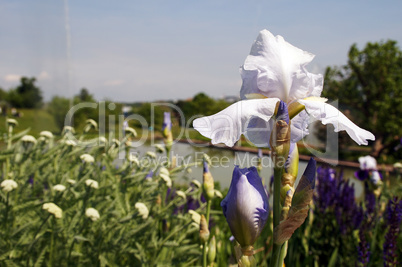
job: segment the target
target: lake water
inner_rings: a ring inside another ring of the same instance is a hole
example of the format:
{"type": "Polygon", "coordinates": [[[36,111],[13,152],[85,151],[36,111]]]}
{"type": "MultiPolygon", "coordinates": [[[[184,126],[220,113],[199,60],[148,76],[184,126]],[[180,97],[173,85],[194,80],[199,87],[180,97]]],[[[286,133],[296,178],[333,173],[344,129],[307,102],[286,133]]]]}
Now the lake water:
{"type": "MultiPolygon", "coordinates": [[[[198,147],[183,143],[175,143],[172,149],[172,155],[176,157],[177,165],[187,164],[189,162],[202,161],[204,152],[210,156],[212,163],[210,167],[210,171],[215,181],[219,182],[222,189],[229,187],[232,177],[233,170],[235,165],[238,165],[242,168],[256,166],[258,158],[256,153],[246,152],[238,152],[218,148],[204,147],[198,147]]],[[[273,174],[273,167],[271,159],[268,155],[264,155],[262,159],[263,170],[261,174],[264,184],[268,184],[273,174]]],[[[355,195],[359,199],[363,192],[363,186],[361,182],[353,178],[354,169],[346,168],[344,170],[344,177],[350,179],[351,183],[355,184],[355,195]]],[[[192,172],[186,175],[192,179],[195,179],[202,182],[202,167],[198,166],[199,167],[191,167],[192,172]]],[[[142,156],[149,151],[155,151],[155,148],[148,144],[132,149],[132,152],[137,152],[142,156]]],[[[299,161],[299,174],[295,184],[297,184],[307,165],[307,161],[299,161]]]]}

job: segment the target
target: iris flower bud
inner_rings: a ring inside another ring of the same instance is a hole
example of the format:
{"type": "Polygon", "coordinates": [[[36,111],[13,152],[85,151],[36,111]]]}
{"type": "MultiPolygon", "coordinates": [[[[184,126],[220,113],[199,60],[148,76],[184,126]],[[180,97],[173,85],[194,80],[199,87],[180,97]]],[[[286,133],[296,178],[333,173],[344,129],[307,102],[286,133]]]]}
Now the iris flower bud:
{"type": "Polygon", "coordinates": [[[221,203],[223,211],[232,233],[243,249],[252,246],[260,234],[268,218],[269,210],[268,198],[263,186],[257,170],[255,167],[241,169],[237,166],[235,166],[232,181],[227,195],[221,203]]]}
{"type": "Polygon", "coordinates": [[[203,165],[204,166],[203,171],[203,187],[204,195],[207,200],[212,200],[215,194],[214,187],[214,181],[212,176],[210,172],[209,171],[208,164],[206,160],[204,160],[203,165]]]}
{"type": "Polygon", "coordinates": [[[164,142],[167,149],[169,151],[173,143],[173,139],[171,129],[172,127],[171,116],[170,112],[164,112],[164,118],[162,126],[162,133],[164,138],[164,142]]]}
{"type": "Polygon", "coordinates": [[[208,227],[208,224],[204,215],[201,215],[200,226],[200,231],[199,231],[201,243],[205,245],[206,242],[208,242],[210,234],[208,227]]]}

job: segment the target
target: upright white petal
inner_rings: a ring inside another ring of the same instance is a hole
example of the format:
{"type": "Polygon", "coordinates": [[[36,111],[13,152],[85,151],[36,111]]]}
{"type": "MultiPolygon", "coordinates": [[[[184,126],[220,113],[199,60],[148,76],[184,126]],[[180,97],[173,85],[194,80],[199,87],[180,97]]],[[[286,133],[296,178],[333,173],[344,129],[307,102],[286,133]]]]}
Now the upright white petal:
{"type": "Polygon", "coordinates": [[[323,102],[308,100],[298,100],[298,102],[304,105],[306,110],[308,114],[321,121],[324,125],[328,124],[332,124],[335,128],[335,132],[345,130],[348,134],[357,144],[362,145],[362,144],[366,145],[368,144],[367,140],[375,140],[375,136],[370,132],[361,128],[356,125],[337,109],[329,104],[323,102]]]}
{"type": "Polygon", "coordinates": [[[235,103],[218,113],[213,115],[196,119],[193,123],[194,128],[206,137],[210,138],[213,144],[223,143],[230,147],[234,145],[239,138],[243,134],[252,142],[257,146],[262,146],[266,145],[266,137],[269,140],[271,129],[268,124],[275,111],[276,103],[281,100],[277,98],[271,98],[269,99],[257,99],[245,100],[235,103]]]}
{"type": "Polygon", "coordinates": [[[313,54],[302,50],[286,42],[282,36],[275,36],[267,30],[263,30],[259,34],[251,49],[250,53],[240,71],[243,82],[241,90],[241,98],[244,99],[246,94],[262,94],[268,97],[276,97],[288,103],[297,99],[307,97],[312,95],[319,96],[322,89],[322,76],[309,73],[304,67],[315,58],[313,54]]]}

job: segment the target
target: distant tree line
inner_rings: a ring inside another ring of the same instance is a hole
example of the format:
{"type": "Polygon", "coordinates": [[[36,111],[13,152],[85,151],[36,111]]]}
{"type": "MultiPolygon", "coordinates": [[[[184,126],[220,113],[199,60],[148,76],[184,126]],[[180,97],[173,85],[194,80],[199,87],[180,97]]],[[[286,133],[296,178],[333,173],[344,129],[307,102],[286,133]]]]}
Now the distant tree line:
{"type": "Polygon", "coordinates": [[[5,91],[4,89],[0,88],[0,101],[2,106],[8,108],[25,108],[29,109],[42,107],[43,103],[43,99],[41,89],[35,85],[36,78],[20,77],[20,84],[15,88],[10,89],[9,91],[5,91]]]}

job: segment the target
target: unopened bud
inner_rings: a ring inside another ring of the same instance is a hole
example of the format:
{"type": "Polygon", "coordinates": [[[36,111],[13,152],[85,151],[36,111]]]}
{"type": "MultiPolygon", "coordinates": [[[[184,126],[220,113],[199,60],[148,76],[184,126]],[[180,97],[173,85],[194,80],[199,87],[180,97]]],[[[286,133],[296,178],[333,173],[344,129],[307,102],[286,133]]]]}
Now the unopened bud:
{"type": "Polygon", "coordinates": [[[214,181],[212,176],[208,168],[208,163],[204,160],[203,165],[204,163],[203,180],[203,190],[205,197],[208,200],[206,201],[212,200],[215,194],[214,187],[214,181]]]}
{"type": "Polygon", "coordinates": [[[206,244],[204,243],[208,242],[210,234],[208,227],[208,224],[204,215],[201,215],[200,226],[200,232],[199,230],[200,235],[200,239],[202,244],[206,244]]]}
{"type": "Polygon", "coordinates": [[[216,255],[216,243],[215,236],[213,236],[210,241],[209,243],[208,256],[208,261],[211,266],[213,262],[214,263],[216,255]]]}

